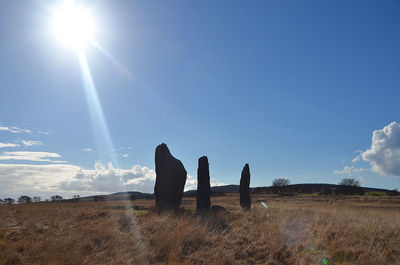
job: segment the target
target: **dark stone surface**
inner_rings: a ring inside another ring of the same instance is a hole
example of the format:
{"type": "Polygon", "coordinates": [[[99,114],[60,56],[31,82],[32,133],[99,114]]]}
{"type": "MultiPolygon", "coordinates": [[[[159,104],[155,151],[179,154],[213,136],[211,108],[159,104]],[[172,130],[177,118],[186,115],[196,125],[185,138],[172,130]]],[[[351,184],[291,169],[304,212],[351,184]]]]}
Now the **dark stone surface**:
{"type": "Polygon", "coordinates": [[[217,205],[213,205],[211,208],[212,211],[215,212],[227,212],[227,211],[223,206],[217,205]]]}
{"type": "Polygon", "coordinates": [[[187,176],[187,173],[181,161],[172,156],[166,144],[163,143],[157,146],[155,153],[155,158],[156,180],[155,184],[154,191],[156,202],[156,207],[157,211],[160,211],[169,209],[173,209],[177,210],[180,206],[187,176]]]}
{"type": "Polygon", "coordinates": [[[250,182],[250,174],[249,165],[247,164],[246,163],[241,173],[240,186],[240,203],[241,207],[245,210],[249,210],[251,209],[251,205],[250,188],[249,190],[250,182]]]}
{"type": "Polygon", "coordinates": [[[206,156],[202,156],[198,161],[198,165],[197,178],[198,182],[197,187],[196,202],[197,206],[197,210],[209,210],[210,208],[210,183],[209,166],[208,159],[206,156]]]}

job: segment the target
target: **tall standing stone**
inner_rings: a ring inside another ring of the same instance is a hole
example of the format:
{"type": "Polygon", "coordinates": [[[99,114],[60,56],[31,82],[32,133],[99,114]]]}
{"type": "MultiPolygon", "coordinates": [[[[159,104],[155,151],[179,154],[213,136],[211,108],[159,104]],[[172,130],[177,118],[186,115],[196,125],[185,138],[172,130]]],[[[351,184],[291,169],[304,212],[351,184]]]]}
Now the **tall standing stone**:
{"type": "Polygon", "coordinates": [[[168,209],[179,209],[182,199],[185,184],[187,176],[187,173],[181,161],[172,156],[166,144],[164,143],[157,146],[155,153],[155,158],[156,180],[154,190],[156,201],[156,209],[160,211],[168,209]]]}
{"type": "Polygon", "coordinates": [[[250,174],[249,165],[247,164],[246,163],[241,173],[240,186],[240,204],[243,210],[249,210],[251,209],[251,205],[250,188],[249,189],[250,183],[250,174]]]}
{"type": "Polygon", "coordinates": [[[198,162],[197,181],[198,179],[197,188],[196,202],[197,204],[197,210],[209,210],[210,208],[210,182],[209,165],[207,156],[203,156],[199,158],[198,162]]]}

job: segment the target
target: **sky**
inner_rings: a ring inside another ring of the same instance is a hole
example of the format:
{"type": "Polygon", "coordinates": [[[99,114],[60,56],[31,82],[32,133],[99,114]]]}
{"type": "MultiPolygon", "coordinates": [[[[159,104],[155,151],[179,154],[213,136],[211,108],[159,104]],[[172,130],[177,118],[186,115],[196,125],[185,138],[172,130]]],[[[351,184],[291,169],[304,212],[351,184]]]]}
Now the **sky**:
{"type": "Polygon", "coordinates": [[[74,195],[104,194],[126,190],[153,192],[155,177],[154,152],[157,144],[166,143],[174,156],[182,161],[188,173],[186,190],[196,188],[198,157],[208,155],[212,185],[238,184],[244,163],[250,163],[251,186],[270,186],[274,178],[284,177],[295,183],[338,183],[342,178],[355,177],[364,186],[392,189],[400,187],[400,48],[400,0],[332,1],[309,0],[301,1],[260,0],[252,1],[137,1],[119,0],[80,1],[75,4],[92,15],[93,32],[89,43],[78,47],[63,42],[54,30],[54,21],[64,1],[0,0],[0,198],[24,195],[48,197],[58,194],[68,198],[74,195]]]}

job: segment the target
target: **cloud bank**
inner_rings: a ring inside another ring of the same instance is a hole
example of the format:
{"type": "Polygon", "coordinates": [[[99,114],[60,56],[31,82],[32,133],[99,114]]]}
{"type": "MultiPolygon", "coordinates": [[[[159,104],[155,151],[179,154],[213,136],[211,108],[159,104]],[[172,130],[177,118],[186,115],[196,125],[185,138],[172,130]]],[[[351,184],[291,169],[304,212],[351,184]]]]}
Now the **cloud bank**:
{"type": "Polygon", "coordinates": [[[19,144],[11,143],[4,143],[0,142],[0,148],[4,148],[17,147],[19,146],[19,144]]]}
{"type": "Polygon", "coordinates": [[[2,156],[1,154],[0,156],[0,160],[14,160],[25,161],[44,162],[49,162],[54,158],[61,158],[61,155],[57,154],[58,153],[42,152],[22,151],[16,151],[14,152],[3,152],[2,156]]]}
{"type": "Polygon", "coordinates": [[[371,166],[372,171],[381,175],[387,175],[400,176],[400,124],[393,122],[380,130],[376,130],[373,132],[372,143],[371,148],[367,150],[361,154],[362,159],[369,162],[371,166]]]}
{"type": "Polygon", "coordinates": [[[112,163],[108,163],[105,167],[101,162],[96,162],[93,170],[88,170],[80,168],[69,181],[63,181],[59,183],[58,189],[65,191],[70,191],[81,192],[79,191],[93,192],[108,193],[131,190],[136,190],[146,192],[152,192],[155,180],[155,171],[148,168],[137,165],[134,166],[130,169],[119,169],[113,167],[112,163]]]}
{"type": "MultiPolygon", "coordinates": [[[[86,194],[111,193],[123,191],[137,191],[153,193],[156,175],[154,170],[144,166],[136,165],[129,169],[122,169],[116,168],[110,163],[105,165],[98,161],[94,163],[94,169],[85,169],[79,166],[70,164],[63,163],[57,159],[63,157],[57,153],[43,152],[35,152],[21,151],[19,152],[4,152],[0,156],[0,160],[13,160],[35,162],[46,162],[46,164],[16,164],[8,163],[0,164],[0,194],[7,194],[10,196],[48,194],[86,194]]],[[[197,179],[189,174],[185,186],[185,190],[197,189],[197,179]]],[[[211,186],[225,185],[211,178],[211,186]]]]}

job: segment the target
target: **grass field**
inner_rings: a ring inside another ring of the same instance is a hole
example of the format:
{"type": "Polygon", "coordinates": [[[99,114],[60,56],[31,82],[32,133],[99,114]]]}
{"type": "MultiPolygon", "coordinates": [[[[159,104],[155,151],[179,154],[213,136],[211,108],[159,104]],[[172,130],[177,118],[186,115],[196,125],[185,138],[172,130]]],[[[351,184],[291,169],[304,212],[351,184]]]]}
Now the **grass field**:
{"type": "Polygon", "coordinates": [[[155,214],[152,209],[136,210],[131,206],[143,206],[150,209],[155,201],[148,200],[78,203],[47,203],[16,205],[0,205],[0,264],[270,264],[308,264],[368,264],[385,265],[400,264],[400,198],[390,197],[299,197],[252,196],[252,210],[248,212],[240,211],[238,195],[233,194],[222,197],[212,198],[212,203],[226,207],[227,212],[200,214],[195,212],[195,198],[184,198],[182,202],[183,211],[178,214],[172,213],[155,214]],[[264,208],[258,200],[264,201],[269,208],[264,208]]]}

